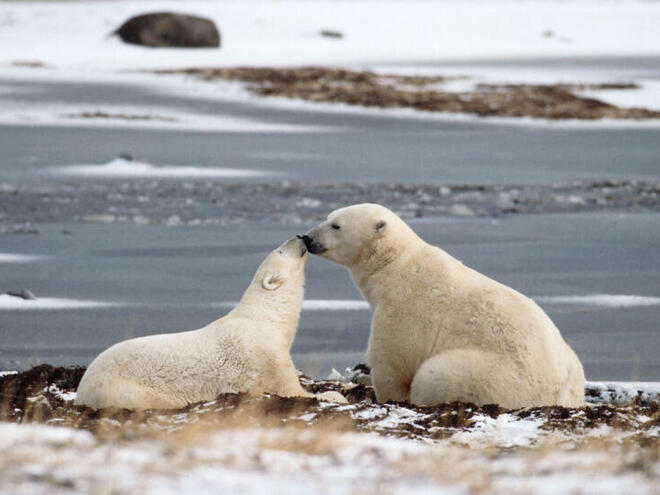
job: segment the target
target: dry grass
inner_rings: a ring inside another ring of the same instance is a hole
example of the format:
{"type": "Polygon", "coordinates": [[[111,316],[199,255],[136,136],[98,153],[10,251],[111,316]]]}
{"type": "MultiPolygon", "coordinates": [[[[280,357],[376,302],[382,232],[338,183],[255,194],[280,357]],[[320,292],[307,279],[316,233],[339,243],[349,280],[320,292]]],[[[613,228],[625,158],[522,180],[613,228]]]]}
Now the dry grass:
{"type": "Polygon", "coordinates": [[[238,67],[234,68],[199,68],[160,70],[157,74],[187,74],[206,81],[219,80],[241,81],[248,84],[249,91],[262,96],[272,96],[306,100],[314,102],[328,102],[369,107],[392,108],[410,108],[423,111],[447,113],[466,113],[480,116],[519,117],[545,118],[554,120],[577,119],[584,120],[607,119],[632,119],[636,120],[660,118],[660,112],[643,108],[621,108],[597,99],[577,95],[578,91],[612,89],[625,90],[637,88],[634,83],[562,84],[479,84],[473,90],[455,91],[444,90],[442,85],[453,78],[440,76],[409,76],[327,68],[323,67],[279,68],[238,67]]]}

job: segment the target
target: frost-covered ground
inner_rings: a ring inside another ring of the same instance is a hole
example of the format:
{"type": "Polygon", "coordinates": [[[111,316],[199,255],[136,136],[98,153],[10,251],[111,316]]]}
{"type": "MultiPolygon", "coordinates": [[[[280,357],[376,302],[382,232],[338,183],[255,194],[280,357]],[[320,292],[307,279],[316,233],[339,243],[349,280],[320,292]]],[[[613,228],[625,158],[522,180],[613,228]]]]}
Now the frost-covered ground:
{"type": "Polygon", "coordinates": [[[337,493],[542,493],[656,493],[660,472],[659,383],[587,383],[588,405],[583,409],[543,408],[509,411],[460,403],[420,409],[403,404],[374,404],[371,388],[354,382],[368,382],[368,376],[358,369],[333,374],[332,381],[313,382],[303,377],[303,384],[311,389],[335,388],[344,391],[351,404],[318,403],[315,399],[250,398],[230,395],[175,411],[105,411],[98,413],[71,405],[82,370],[42,367],[24,373],[0,376],[2,396],[0,431],[0,493],[337,493]]]}

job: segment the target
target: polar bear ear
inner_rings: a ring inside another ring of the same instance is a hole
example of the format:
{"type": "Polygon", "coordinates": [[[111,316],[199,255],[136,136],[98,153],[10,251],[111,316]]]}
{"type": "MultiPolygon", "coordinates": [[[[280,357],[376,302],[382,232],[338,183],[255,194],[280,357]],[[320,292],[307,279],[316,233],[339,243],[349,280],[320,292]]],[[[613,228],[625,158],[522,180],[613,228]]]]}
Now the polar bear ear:
{"type": "Polygon", "coordinates": [[[386,225],[386,223],[383,219],[375,224],[374,229],[376,233],[381,234],[385,231],[387,223],[386,225]]]}
{"type": "Polygon", "coordinates": [[[279,274],[269,272],[263,277],[262,282],[262,287],[267,290],[271,291],[277,289],[283,284],[284,280],[279,274]]]}

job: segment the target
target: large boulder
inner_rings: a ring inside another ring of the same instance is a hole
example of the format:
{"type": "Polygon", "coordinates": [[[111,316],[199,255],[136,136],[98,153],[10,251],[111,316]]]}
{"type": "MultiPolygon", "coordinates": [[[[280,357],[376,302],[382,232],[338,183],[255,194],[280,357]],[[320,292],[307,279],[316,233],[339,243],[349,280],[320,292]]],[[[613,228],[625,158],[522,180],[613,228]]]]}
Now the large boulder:
{"type": "Polygon", "coordinates": [[[183,47],[187,48],[204,47],[219,47],[221,40],[220,34],[214,22],[205,18],[189,15],[165,12],[145,14],[130,18],[119,27],[113,34],[118,34],[124,42],[139,45],[153,47],[183,47]]]}

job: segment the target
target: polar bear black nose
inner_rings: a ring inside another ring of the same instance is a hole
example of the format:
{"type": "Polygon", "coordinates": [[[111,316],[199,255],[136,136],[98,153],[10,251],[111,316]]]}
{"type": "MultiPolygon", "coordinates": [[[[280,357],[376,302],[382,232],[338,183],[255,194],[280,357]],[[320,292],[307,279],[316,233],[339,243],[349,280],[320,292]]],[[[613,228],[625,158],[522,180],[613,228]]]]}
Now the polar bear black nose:
{"type": "Polygon", "coordinates": [[[324,246],[307,235],[302,235],[302,239],[308,251],[313,254],[320,254],[328,250],[324,246]]]}
{"type": "Polygon", "coordinates": [[[308,236],[307,235],[303,235],[301,236],[297,236],[301,239],[302,239],[308,250],[313,243],[313,240],[308,236]]]}

